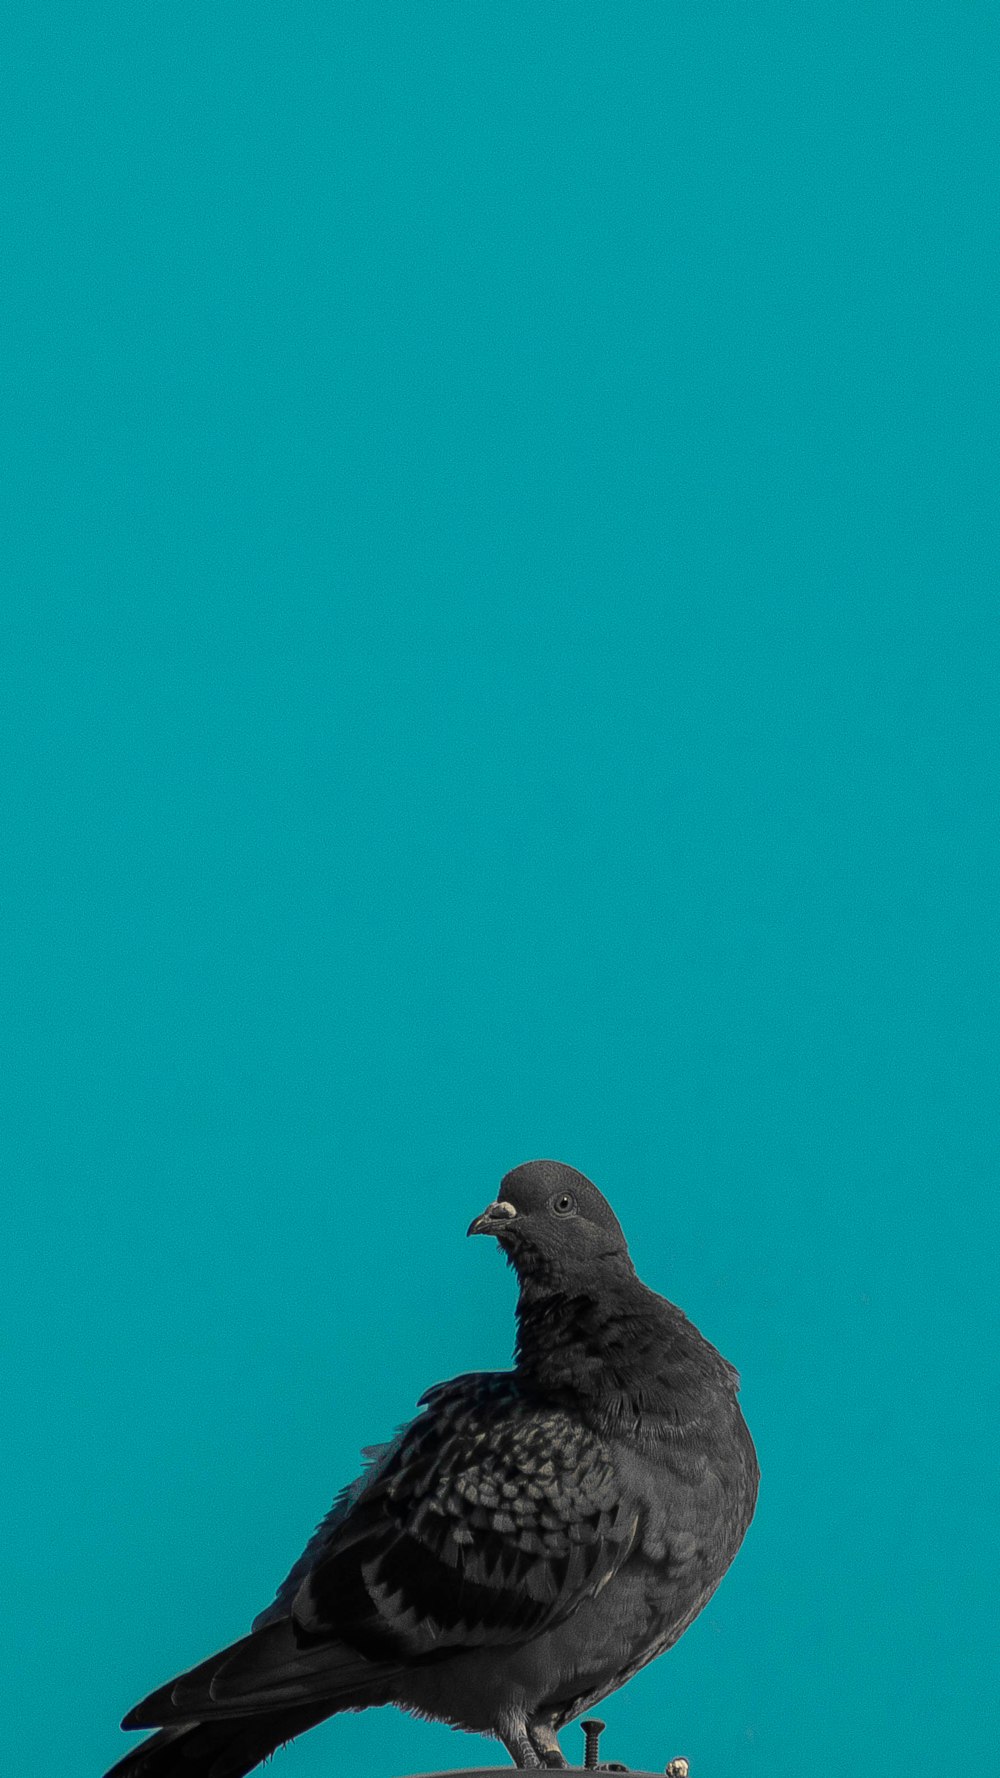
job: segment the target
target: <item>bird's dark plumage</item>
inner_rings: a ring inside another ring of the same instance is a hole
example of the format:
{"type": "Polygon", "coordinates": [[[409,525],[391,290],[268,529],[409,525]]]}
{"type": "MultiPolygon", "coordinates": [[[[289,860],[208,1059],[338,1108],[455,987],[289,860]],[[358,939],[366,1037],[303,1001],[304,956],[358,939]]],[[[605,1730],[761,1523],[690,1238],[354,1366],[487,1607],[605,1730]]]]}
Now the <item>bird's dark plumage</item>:
{"type": "Polygon", "coordinates": [[[279,1745],[333,1713],[387,1703],[500,1739],[521,1765],[564,1765],[555,1732],[675,1642],[708,1600],[735,1555],[755,1508],[758,1472],[752,1443],[736,1402],[737,1374],[676,1307],[638,1281],[617,1219],[595,1186],[570,1167],[540,1160],[515,1169],[469,1232],[493,1234],[520,1278],[514,1371],[470,1374],[428,1390],[417,1416],[390,1444],[370,1449],[365,1473],[342,1494],[250,1634],[152,1694],[126,1716],[123,1727],[160,1729],[117,1764],[107,1778],[241,1778],[279,1745]]]}

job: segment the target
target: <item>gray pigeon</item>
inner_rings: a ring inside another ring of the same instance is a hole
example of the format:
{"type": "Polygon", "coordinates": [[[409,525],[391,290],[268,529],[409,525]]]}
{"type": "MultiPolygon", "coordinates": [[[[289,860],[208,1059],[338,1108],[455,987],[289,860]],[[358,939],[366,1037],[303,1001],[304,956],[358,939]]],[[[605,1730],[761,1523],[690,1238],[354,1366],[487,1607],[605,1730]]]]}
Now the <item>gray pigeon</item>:
{"type": "Polygon", "coordinates": [[[278,1746],[336,1712],[388,1704],[500,1740],[519,1767],[565,1767],[556,1732],[673,1644],[703,1608],[735,1556],[754,1512],[759,1473],[752,1441],[737,1404],[738,1375],[677,1307],[639,1281],[615,1214],[591,1182],[562,1163],[534,1160],[506,1175],[499,1199],[474,1220],[468,1233],[494,1235],[520,1281],[514,1370],[467,1374],[428,1390],[417,1415],[390,1444],[367,1451],[368,1468],[338,1499],[250,1634],[154,1692],[127,1715],[122,1727],[160,1730],[121,1759],[106,1778],[241,1778],[278,1746]]]}

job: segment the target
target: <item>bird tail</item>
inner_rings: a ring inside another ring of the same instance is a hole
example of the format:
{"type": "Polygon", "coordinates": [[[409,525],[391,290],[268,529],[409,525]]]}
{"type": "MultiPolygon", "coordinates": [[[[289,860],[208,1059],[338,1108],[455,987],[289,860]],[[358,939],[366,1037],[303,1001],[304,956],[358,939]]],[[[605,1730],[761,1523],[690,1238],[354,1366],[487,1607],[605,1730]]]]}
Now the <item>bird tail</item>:
{"type": "Polygon", "coordinates": [[[343,1643],[329,1642],[299,1645],[290,1617],[261,1627],[150,1694],[128,1713],[121,1724],[124,1729],[157,1728],[161,1731],[130,1751],[105,1778],[241,1778],[279,1746],[336,1712],[388,1702],[393,1667],[369,1660],[343,1643]]]}
{"type": "Polygon", "coordinates": [[[295,1710],[269,1712],[263,1716],[188,1723],[162,1729],[135,1747],[106,1774],[106,1778],[243,1778],[280,1746],[316,1724],[332,1712],[327,1704],[316,1705],[295,1710]]]}

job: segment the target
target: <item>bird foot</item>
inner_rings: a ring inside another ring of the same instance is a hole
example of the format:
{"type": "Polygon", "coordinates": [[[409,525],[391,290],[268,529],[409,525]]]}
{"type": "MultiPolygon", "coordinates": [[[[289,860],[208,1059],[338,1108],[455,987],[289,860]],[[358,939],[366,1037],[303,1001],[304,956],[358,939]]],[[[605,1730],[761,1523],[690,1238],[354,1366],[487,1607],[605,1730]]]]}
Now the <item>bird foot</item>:
{"type": "Polygon", "coordinates": [[[518,1724],[500,1737],[515,1766],[524,1769],[543,1769],[544,1762],[537,1752],[525,1728],[518,1724]]]}
{"type": "Polygon", "coordinates": [[[564,1757],[553,1729],[549,1725],[533,1723],[529,1728],[529,1734],[536,1753],[540,1756],[542,1767],[548,1769],[568,1769],[568,1763],[564,1757]]]}
{"type": "Polygon", "coordinates": [[[568,1769],[568,1763],[562,1754],[555,1732],[549,1725],[519,1722],[511,1725],[501,1738],[515,1765],[523,1769],[568,1769]]]}

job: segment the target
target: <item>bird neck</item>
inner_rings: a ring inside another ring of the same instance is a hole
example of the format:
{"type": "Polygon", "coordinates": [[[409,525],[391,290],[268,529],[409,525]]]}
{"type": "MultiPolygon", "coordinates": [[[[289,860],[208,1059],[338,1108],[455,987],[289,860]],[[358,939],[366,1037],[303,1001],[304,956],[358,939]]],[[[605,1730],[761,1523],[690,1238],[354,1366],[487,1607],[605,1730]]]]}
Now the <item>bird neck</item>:
{"type": "Polygon", "coordinates": [[[674,1304],[650,1291],[630,1269],[622,1269],[596,1283],[558,1286],[539,1277],[523,1279],[517,1308],[516,1373],[531,1388],[561,1403],[586,1406],[603,1425],[625,1427],[657,1418],[678,1428],[700,1417],[707,1402],[721,1390],[731,1398],[739,1384],[735,1371],[674,1304]]]}

